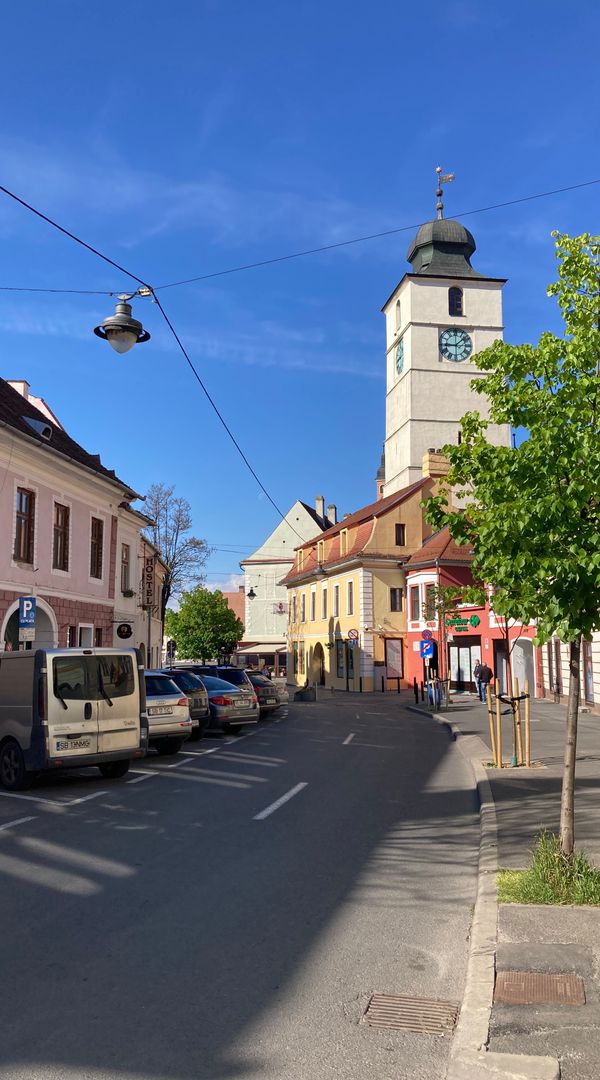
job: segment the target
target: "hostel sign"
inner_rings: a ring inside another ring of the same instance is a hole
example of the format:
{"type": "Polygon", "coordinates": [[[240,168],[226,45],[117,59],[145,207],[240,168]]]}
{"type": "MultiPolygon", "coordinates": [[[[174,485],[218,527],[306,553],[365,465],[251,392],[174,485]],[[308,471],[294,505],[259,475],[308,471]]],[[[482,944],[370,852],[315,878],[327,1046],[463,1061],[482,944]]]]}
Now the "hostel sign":
{"type": "Polygon", "coordinates": [[[155,561],[154,556],[149,556],[144,558],[144,564],[142,584],[142,603],[144,608],[152,608],[154,605],[154,577],[155,561]]]}

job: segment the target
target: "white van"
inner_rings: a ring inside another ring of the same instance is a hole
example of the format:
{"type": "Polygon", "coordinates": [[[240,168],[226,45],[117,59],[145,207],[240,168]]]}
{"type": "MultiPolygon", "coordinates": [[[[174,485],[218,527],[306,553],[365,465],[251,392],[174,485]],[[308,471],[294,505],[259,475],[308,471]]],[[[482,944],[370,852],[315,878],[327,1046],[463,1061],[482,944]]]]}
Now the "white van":
{"type": "Polygon", "coordinates": [[[59,768],[97,765],[105,779],[126,775],[131,760],[145,756],[148,744],[148,726],[142,661],[138,649],[42,649],[0,653],[0,784],[11,791],[27,788],[36,773],[59,768]]]}

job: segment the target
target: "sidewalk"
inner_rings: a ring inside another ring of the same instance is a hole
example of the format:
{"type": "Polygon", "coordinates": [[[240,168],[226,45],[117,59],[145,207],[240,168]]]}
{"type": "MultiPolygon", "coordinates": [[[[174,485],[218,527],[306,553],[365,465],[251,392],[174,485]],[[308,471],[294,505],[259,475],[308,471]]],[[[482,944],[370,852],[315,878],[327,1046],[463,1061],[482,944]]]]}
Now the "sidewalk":
{"type": "MultiPolygon", "coordinates": [[[[580,975],[585,983],[586,1005],[492,1005],[488,1050],[500,1054],[549,1055],[559,1059],[562,1080],[595,1080],[600,1074],[600,908],[512,905],[500,904],[495,963],[496,971],[521,971],[580,975]]],[[[565,707],[541,700],[532,704],[531,746],[533,760],[540,768],[486,769],[496,810],[499,867],[522,868],[528,863],[531,846],[541,827],[558,832],[566,714],[565,707]]],[[[586,850],[596,864],[600,867],[600,717],[590,713],[579,713],[575,808],[575,845],[586,850]]],[[[457,727],[462,736],[470,736],[468,754],[475,764],[488,763],[492,756],[487,711],[474,697],[456,697],[447,711],[435,715],[457,727]]],[[[511,749],[511,716],[503,716],[504,757],[506,761],[511,749]]],[[[506,1076],[529,1076],[529,1072],[506,1071],[506,1076]]]]}

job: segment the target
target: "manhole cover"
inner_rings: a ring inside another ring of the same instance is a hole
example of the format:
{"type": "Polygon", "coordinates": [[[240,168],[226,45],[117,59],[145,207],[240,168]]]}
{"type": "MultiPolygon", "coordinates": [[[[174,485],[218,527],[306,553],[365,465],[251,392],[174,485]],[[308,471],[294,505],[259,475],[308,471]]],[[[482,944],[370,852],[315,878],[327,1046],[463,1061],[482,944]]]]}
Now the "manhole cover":
{"type": "Polygon", "coordinates": [[[443,1035],[453,1029],[458,1015],[458,1005],[451,1002],[377,993],[373,993],[364,1015],[364,1020],[369,1026],[377,1028],[400,1030],[416,1033],[443,1035]]]}
{"type": "Polygon", "coordinates": [[[540,1004],[581,1005],[585,1004],[585,993],[583,980],[580,976],[572,974],[556,974],[516,971],[506,971],[497,973],[494,996],[494,1003],[517,1005],[540,1004]]]}

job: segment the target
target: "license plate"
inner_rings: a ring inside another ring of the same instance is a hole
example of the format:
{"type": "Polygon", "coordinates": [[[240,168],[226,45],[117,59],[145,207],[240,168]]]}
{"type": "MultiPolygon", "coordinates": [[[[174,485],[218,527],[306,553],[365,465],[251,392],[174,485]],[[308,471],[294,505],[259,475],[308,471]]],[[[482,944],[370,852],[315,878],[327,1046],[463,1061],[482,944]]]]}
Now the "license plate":
{"type": "Polygon", "coordinates": [[[91,738],[77,738],[79,739],[67,740],[56,740],[56,751],[59,752],[67,751],[73,749],[78,749],[89,748],[91,745],[91,738]]]}
{"type": "Polygon", "coordinates": [[[237,700],[235,704],[236,709],[237,708],[247,708],[247,702],[244,700],[237,700]]]}
{"type": "Polygon", "coordinates": [[[171,706],[154,706],[148,708],[148,714],[153,716],[164,715],[172,715],[172,711],[173,711],[171,706]]]}
{"type": "Polygon", "coordinates": [[[266,704],[276,704],[277,702],[275,698],[268,698],[270,699],[266,699],[266,704]]]}

